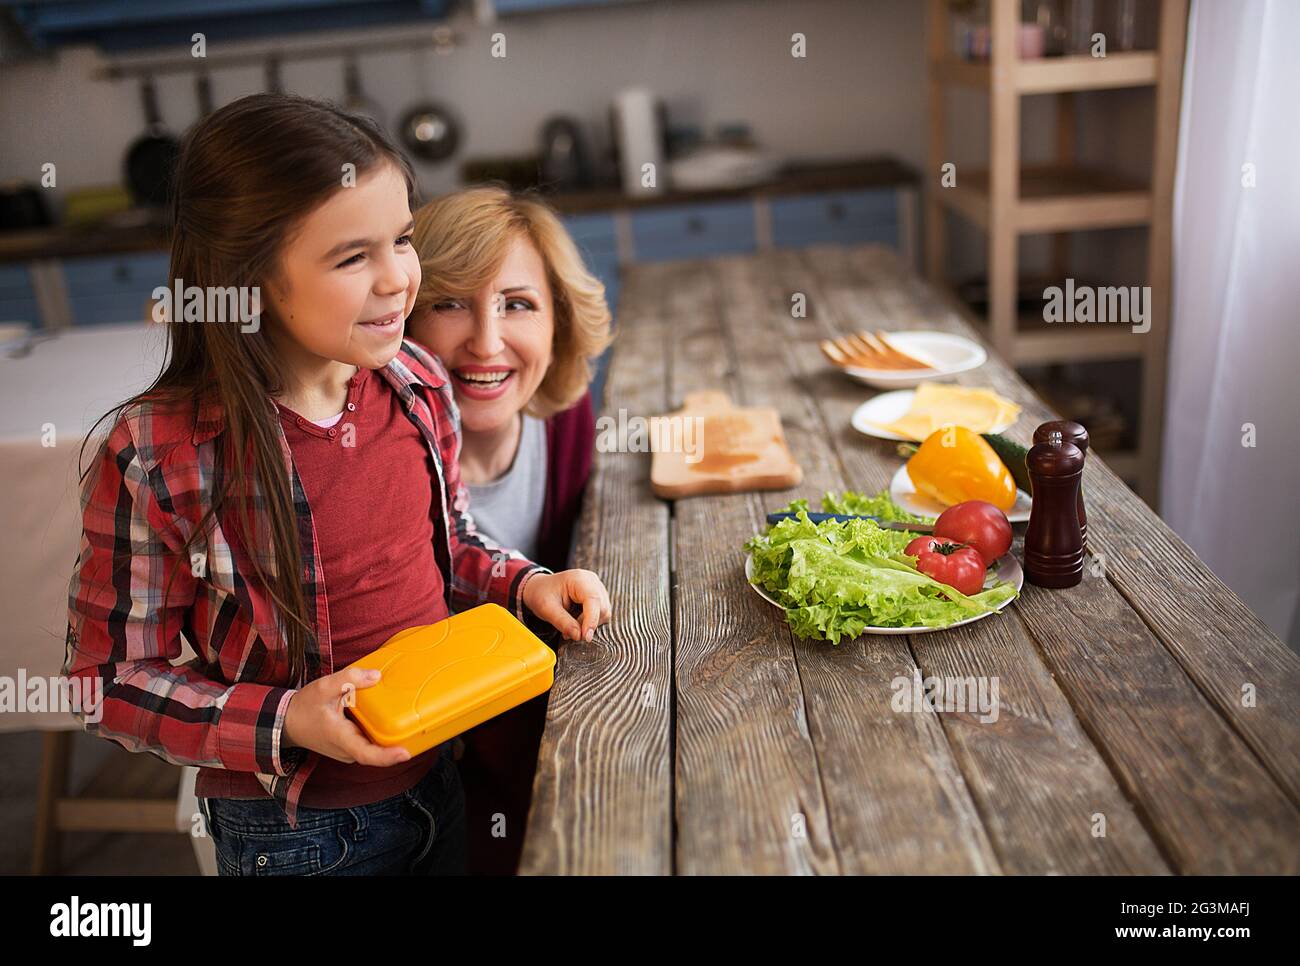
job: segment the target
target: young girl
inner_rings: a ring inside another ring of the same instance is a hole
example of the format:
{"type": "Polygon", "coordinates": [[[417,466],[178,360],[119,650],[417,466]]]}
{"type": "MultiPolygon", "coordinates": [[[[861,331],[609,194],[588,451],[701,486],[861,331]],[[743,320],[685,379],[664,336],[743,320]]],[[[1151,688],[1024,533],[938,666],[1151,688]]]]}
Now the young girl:
{"type": "Polygon", "coordinates": [[[419,756],[371,743],[344,712],[350,689],[374,686],[378,674],[343,670],[403,628],[435,622],[457,611],[491,600],[525,620],[549,622],[569,639],[590,638],[611,613],[606,588],[590,571],[552,572],[476,534],[458,469],[459,417],[443,363],[401,336],[420,283],[419,263],[410,243],[414,178],[405,160],[374,124],[328,105],[288,95],[264,94],[240,99],[201,121],[186,138],[173,180],[172,288],[205,293],[204,303],[169,308],[170,359],[154,386],[123,406],[83,482],[83,541],[71,588],[65,675],[102,686],[102,702],[82,712],[87,731],[176,763],[200,766],[197,791],[223,874],[460,872],[463,861],[463,799],[448,742],[419,756]],[[258,292],[262,312],[252,323],[212,311],[222,295],[258,292]],[[198,657],[177,667],[182,633],[198,657]]]}

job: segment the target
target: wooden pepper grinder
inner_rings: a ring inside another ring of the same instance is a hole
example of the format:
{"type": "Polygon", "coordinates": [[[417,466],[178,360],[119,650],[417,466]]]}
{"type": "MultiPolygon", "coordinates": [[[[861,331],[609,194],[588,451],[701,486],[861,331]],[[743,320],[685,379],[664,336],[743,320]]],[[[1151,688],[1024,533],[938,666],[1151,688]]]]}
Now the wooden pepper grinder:
{"type": "Polygon", "coordinates": [[[1079,584],[1082,580],[1084,556],[1078,509],[1078,494],[1084,462],[1083,452],[1059,432],[1048,433],[1047,440],[1034,444],[1025,459],[1033,487],[1033,502],[1024,544],[1024,566],[1026,578],[1033,584],[1049,588],[1064,588],[1079,584]]]}
{"type": "MultiPolygon", "coordinates": [[[[1041,425],[1036,429],[1033,439],[1034,443],[1046,442],[1053,433],[1059,433],[1065,441],[1070,442],[1080,449],[1086,461],[1090,439],[1086,428],[1079,423],[1067,420],[1054,420],[1041,425]]],[[[1084,550],[1086,554],[1088,544],[1087,533],[1087,522],[1083,492],[1080,483],[1077,509],[1084,550]]]]}

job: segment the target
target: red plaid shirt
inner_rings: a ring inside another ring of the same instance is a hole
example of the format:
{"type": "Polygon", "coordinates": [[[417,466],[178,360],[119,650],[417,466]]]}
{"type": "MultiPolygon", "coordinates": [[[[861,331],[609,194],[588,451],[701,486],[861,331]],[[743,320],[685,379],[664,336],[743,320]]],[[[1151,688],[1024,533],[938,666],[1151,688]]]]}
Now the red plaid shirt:
{"type": "MultiPolygon", "coordinates": [[[[281,428],[280,438],[298,517],[305,597],[317,632],[306,653],[306,681],[292,681],[277,608],[254,573],[245,549],[229,542],[218,523],[191,544],[189,560],[180,551],[211,504],[222,472],[216,458],[224,420],[219,403],[204,400],[196,410],[144,400],[123,409],[82,485],[83,533],[79,558],[69,587],[69,624],[63,674],[82,680],[83,693],[102,693],[102,703],[78,712],[87,732],[113,740],[132,751],[148,751],[174,763],[250,774],[279,802],[295,828],[298,799],[321,756],[306,749],[281,747],[288,702],[301,683],[341,670],[333,662],[326,591],[312,515],[281,428]],[[177,667],[183,633],[198,659],[177,667]],[[162,593],[169,577],[171,581],[165,608],[162,593]],[[102,692],[88,686],[98,677],[102,692]]],[[[414,343],[404,342],[398,356],[379,372],[398,394],[427,442],[437,476],[442,513],[435,513],[435,556],[443,574],[449,612],[495,601],[540,630],[540,623],[522,607],[523,583],[545,569],[477,534],[468,512],[468,494],[459,477],[460,418],[442,362],[414,343]]],[[[263,549],[260,563],[268,573],[275,573],[274,555],[263,549]]]]}

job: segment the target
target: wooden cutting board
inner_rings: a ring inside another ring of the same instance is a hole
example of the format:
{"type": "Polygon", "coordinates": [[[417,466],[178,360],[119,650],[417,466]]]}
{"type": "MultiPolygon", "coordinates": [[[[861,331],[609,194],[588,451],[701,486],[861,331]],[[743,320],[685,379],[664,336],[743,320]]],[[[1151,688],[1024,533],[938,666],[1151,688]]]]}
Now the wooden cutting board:
{"type": "Polygon", "coordinates": [[[687,394],[682,409],[651,419],[652,468],[650,481],[657,497],[675,499],[703,494],[791,488],[802,481],[802,471],[787,448],[778,412],[768,407],[736,408],[725,392],[706,391],[687,394]]]}

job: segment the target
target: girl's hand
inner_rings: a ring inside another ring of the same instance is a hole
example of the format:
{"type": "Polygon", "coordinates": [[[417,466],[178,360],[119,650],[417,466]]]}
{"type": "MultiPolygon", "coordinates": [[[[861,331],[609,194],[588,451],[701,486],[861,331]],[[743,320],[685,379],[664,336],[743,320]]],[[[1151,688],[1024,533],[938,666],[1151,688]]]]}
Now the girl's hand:
{"type": "Polygon", "coordinates": [[[589,570],[572,569],[553,574],[537,574],[526,581],[523,591],[523,602],[534,615],[550,623],[562,633],[567,640],[592,640],[596,627],[609,621],[612,615],[611,603],[607,590],[598,576],[589,570]],[[576,604],[582,606],[581,623],[569,614],[569,607],[576,604]]]}
{"type": "Polygon", "coordinates": [[[380,671],[373,669],[349,668],[315,680],[295,692],[288,705],[283,732],[286,744],[307,748],[339,761],[381,767],[391,766],[411,759],[410,753],[403,747],[384,747],[372,742],[344,712],[344,707],[351,705],[356,689],[371,687],[380,680],[380,671]]]}

